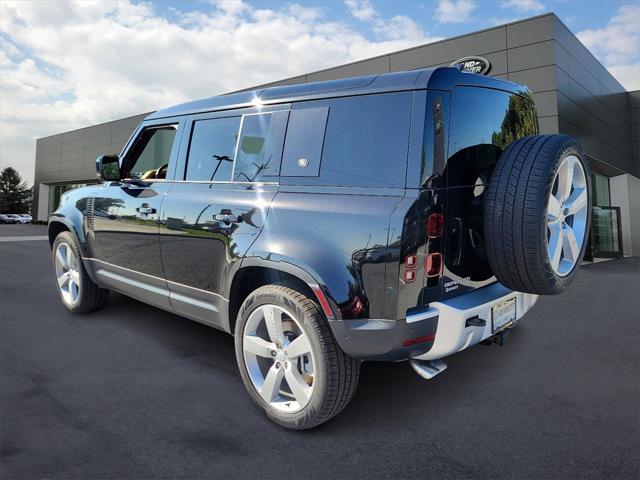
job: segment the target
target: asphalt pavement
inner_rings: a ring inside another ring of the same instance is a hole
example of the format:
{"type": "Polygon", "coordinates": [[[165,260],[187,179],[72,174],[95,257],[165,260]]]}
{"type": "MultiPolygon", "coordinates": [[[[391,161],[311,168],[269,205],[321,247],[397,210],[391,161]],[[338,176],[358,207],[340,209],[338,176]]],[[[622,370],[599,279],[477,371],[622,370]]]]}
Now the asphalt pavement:
{"type": "MultiPolygon", "coordinates": [[[[84,316],[73,316],[60,304],[54,286],[47,240],[0,241],[0,453],[2,478],[246,478],[393,478],[635,479],[640,478],[640,258],[585,265],[567,294],[543,298],[512,333],[506,346],[477,346],[446,359],[450,368],[432,381],[423,380],[405,363],[364,363],[357,395],[341,415],[317,429],[294,433],[273,425],[251,401],[238,374],[231,336],[114,293],[105,310],[84,316]]],[[[0,237],[47,235],[44,227],[0,225],[0,237]]]]}

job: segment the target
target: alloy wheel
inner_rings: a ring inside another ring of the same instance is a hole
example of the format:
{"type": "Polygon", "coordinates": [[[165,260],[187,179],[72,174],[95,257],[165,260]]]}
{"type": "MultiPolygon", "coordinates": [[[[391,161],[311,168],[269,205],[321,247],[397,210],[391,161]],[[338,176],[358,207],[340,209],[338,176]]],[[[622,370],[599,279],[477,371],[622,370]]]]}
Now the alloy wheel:
{"type": "Polygon", "coordinates": [[[316,365],[310,341],[301,324],[292,313],[277,305],[267,304],[258,307],[250,315],[245,325],[242,340],[243,357],[248,375],[257,393],[264,401],[277,410],[288,413],[294,413],[303,409],[309,402],[313,394],[316,365]]]}
{"type": "Polygon", "coordinates": [[[66,243],[60,243],[56,248],[54,264],[58,287],[64,301],[69,305],[73,305],[77,303],[80,293],[80,276],[79,272],[78,261],[71,247],[66,243]]]}
{"type": "Polygon", "coordinates": [[[563,159],[556,173],[547,206],[547,245],[549,261],[555,273],[561,277],[569,275],[578,261],[586,238],[586,227],[588,215],[588,201],[587,182],[584,169],[579,159],[572,154],[563,159]]]}

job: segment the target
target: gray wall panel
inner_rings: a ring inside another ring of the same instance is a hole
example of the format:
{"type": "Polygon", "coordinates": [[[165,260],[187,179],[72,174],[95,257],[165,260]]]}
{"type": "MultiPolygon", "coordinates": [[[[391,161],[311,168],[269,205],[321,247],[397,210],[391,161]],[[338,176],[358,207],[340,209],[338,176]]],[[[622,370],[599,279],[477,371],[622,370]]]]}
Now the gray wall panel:
{"type": "Polygon", "coordinates": [[[538,120],[539,124],[539,128],[540,134],[553,134],[558,133],[558,116],[551,116],[549,117],[540,117],[538,120]]]}
{"type": "Polygon", "coordinates": [[[507,25],[507,47],[512,48],[530,44],[536,43],[554,38],[555,24],[555,17],[552,15],[547,15],[533,19],[507,25]]]}
{"type": "Polygon", "coordinates": [[[306,76],[308,82],[346,78],[350,77],[384,73],[389,73],[389,56],[384,56],[361,62],[359,62],[343,66],[328,70],[312,73],[306,76]]]}
{"type": "Polygon", "coordinates": [[[510,49],[509,48],[508,55],[509,72],[511,72],[552,65],[555,63],[555,42],[552,40],[539,43],[510,49]]]}
{"type": "Polygon", "coordinates": [[[542,67],[509,73],[508,80],[527,86],[532,92],[542,92],[556,89],[556,68],[554,64],[550,66],[542,67]]]}

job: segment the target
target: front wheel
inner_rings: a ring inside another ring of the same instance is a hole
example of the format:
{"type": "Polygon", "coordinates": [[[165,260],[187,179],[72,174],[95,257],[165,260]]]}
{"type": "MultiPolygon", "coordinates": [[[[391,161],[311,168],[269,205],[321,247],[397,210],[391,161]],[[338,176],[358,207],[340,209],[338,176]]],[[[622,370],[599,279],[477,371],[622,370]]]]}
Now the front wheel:
{"type": "Polygon", "coordinates": [[[240,310],[235,330],[236,355],[243,382],[255,402],[264,409],[268,417],[277,424],[290,429],[306,429],[314,427],[330,419],[342,411],[354,394],[358,382],[360,362],[348,356],[340,349],[316,303],[301,293],[282,285],[267,285],[257,289],[246,299],[240,310]]]}
{"type": "Polygon", "coordinates": [[[70,232],[66,231],[60,233],[56,238],[53,245],[52,254],[56,285],[61,300],[65,307],[73,313],[86,313],[100,309],[104,306],[108,298],[109,290],[98,287],[87,274],[81,259],[81,256],[74,237],[70,232]]]}

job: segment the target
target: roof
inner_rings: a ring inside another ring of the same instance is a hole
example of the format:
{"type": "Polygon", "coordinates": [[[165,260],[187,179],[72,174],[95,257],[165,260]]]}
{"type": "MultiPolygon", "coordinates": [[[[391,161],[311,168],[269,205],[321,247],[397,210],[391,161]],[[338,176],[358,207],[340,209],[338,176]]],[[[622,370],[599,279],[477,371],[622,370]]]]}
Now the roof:
{"type": "Polygon", "coordinates": [[[279,103],[335,97],[372,94],[390,92],[432,89],[441,90],[450,90],[459,85],[473,85],[521,92],[525,87],[509,82],[491,77],[462,72],[455,68],[439,67],[440,68],[423,69],[347,78],[343,79],[271,87],[217,96],[185,103],[157,111],[149,115],[146,119],[156,119],[202,113],[212,111],[227,110],[279,103]]]}

